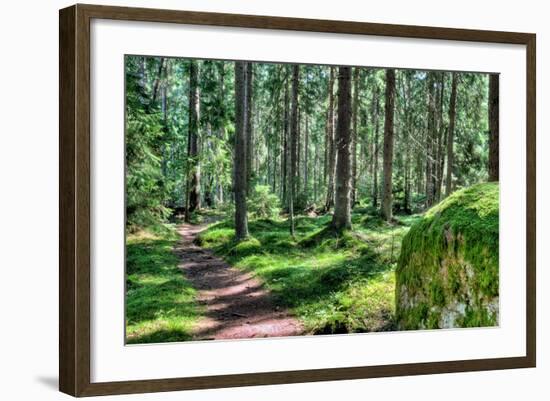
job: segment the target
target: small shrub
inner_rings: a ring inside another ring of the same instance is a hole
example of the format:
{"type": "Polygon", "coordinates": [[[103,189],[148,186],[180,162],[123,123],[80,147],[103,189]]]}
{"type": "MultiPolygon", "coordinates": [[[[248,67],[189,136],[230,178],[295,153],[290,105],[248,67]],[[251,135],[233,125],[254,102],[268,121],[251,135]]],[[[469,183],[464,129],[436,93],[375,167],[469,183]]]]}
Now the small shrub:
{"type": "Polygon", "coordinates": [[[272,193],[269,186],[261,185],[257,185],[247,202],[248,211],[251,217],[257,219],[272,219],[277,217],[280,212],[280,206],[278,196],[272,193]]]}
{"type": "Polygon", "coordinates": [[[227,202],[218,206],[218,211],[219,211],[221,215],[225,215],[228,220],[232,220],[234,219],[235,211],[235,206],[233,202],[227,202]]]}
{"type": "Polygon", "coordinates": [[[239,242],[234,246],[233,252],[235,255],[244,256],[252,254],[261,250],[261,243],[256,238],[250,237],[245,240],[239,242]]]}

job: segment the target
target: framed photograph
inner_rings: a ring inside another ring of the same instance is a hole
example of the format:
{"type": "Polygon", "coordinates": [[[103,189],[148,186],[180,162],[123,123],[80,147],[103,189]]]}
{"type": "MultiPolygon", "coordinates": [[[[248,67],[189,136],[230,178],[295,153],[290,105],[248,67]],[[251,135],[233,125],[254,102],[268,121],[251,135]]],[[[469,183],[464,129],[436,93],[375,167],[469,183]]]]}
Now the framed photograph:
{"type": "Polygon", "coordinates": [[[134,393],[534,367],[536,362],[535,267],[535,114],[535,34],[86,5],[75,5],[60,11],[60,391],[76,396],[134,393]]]}

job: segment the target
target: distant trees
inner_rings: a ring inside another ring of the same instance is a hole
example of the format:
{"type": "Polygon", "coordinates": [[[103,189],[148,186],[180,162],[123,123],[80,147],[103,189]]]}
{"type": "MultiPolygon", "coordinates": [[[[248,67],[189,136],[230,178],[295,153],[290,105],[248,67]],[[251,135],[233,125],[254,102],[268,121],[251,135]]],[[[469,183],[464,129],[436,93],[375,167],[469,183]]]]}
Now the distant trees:
{"type": "Polygon", "coordinates": [[[172,210],[184,212],[187,221],[201,207],[234,209],[237,238],[248,236],[247,203],[259,185],[279,199],[273,210],[281,210],[281,217],[288,218],[291,232],[295,231],[295,216],[304,213],[317,215],[333,211],[332,225],[338,230],[351,226],[350,214],[354,206],[375,208],[389,222],[396,213],[421,212],[455,190],[482,181],[498,179],[498,75],[428,71],[216,61],[127,56],[126,61],[127,109],[126,152],[127,156],[127,212],[129,226],[165,219],[172,210]]]}
{"type": "Polygon", "coordinates": [[[336,133],[334,140],[337,155],[336,170],[336,189],[334,215],[332,221],[332,226],[336,231],[340,231],[351,228],[351,181],[350,148],[352,137],[350,128],[351,118],[351,67],[339,67],[338,78],[338,115],[336,133]]]}
{"type": "Polygon", "coordinates": [[[246,63],[242,62],[235,62],[235,136],[234,163],[233,182],[235,201],[235,229],[236,237],[239,241],[248,237],[248,224],[246,198],[247,185],[246,148],[247,135],[246,131],[247,119],[247,96],[246,92],[247,84],[247,76],[246,63]]]}
{"type": "Polygon", "coordinates": [[[394,132],[394,108],[395,86],[395,71],[392,69],[386,69],[386,76],[385,103],[384,143],[383,158],[383,192],[381,212],[386,221],[391,221],[392,217],[392,184],[393,164],[394,132]]]}

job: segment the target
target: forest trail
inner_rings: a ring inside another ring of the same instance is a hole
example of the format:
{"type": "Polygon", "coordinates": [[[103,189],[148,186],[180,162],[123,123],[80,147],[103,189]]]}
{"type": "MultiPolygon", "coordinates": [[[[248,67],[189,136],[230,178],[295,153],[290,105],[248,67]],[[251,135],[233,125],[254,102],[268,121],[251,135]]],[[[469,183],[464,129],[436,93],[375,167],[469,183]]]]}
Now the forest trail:
{"type": "Polygon", "coordinates": [[[192,332],[194,340],[252,338],[290,336],[300,335],[304,331],[302,324],[287,311],[279,308],[274,301],[274,296],[265,288],[261,282],[250,273],[243,272],[236,268],[231,266],[210,251],[197,246],[194,242],[198,234],[206,228],[206,224],[201,225],[181,224],[178,228],[178,232],[182,237],[176,247],[175,252],[180,258],[179,266],[191,284],[198,292],[197,301],[205,307],[205,315],[195,326],[192,332]]]}

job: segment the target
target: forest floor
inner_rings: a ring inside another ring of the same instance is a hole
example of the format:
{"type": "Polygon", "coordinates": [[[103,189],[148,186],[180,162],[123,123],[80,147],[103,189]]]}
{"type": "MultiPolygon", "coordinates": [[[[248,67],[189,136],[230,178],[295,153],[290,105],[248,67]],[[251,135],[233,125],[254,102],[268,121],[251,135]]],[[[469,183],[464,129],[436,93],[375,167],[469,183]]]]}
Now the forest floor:
{"type": "Polygon", "coordinates": [[[211,216],[212,211],[199,215],[193,225],[169,224],[129,234],[127,238],[127,258],[126,339],[128,343],[145,343],[216,339],[385,331],[394,329],[395,267],[399,257],[402,238],[420,215],[398,215],[392,224],[384,223],[371,208],[356,207],[352,216],[353,230],[335,238],[327,228],[332,220],[330,215],[314,217],[300,216],[296,218],[296,236],[291,238],[287,218],[249,220],[249,240],[235,242],[233,221],[222,215],[211,216]]]}
{"type": "Polygon", "coordinates": [[[194,340],[271,337],[300,335],[303,330],[303,325],[286,310],[276,305],[273,294],[265,288],[262,282],[251,273],[242,271],[230,265],[222,259],[216,256],[209,250],[201,248],[194,243],[199,233],[207,228],[207,224],[195,225],[185,224],[178,225],[178,232],[182,238],[178,243],[175,250],[181,261],[179,266],[192,286],[198,291],[196,297],[198,304],[204,306],[204,316],[199,319],[191,331],[194,340]]]}
{"type": "Polygon", "coordinates": [[[386,223],[368,208],[356,207],[352,217],[354,229],[337,238],[327,229],[332,217],[328,215],[315,217],[301,216],[296,218],[296,235],[293,239],[289,233],[288,221],[284,219],[262,219],[249,221],[250,239],[240,242],[235,241],[232,221],[224,220],[211,225],[198,235],[198,243],[241,271],[253,274],[273,294],[277,306],[283,310],[288,310],[302,322],[305,334],[327,334],[394,330],[395,269],[399,256],[402,237],[407,233],[410,227],[420,216],[416,215],[397,216],[392,224],[386,223]]]}

